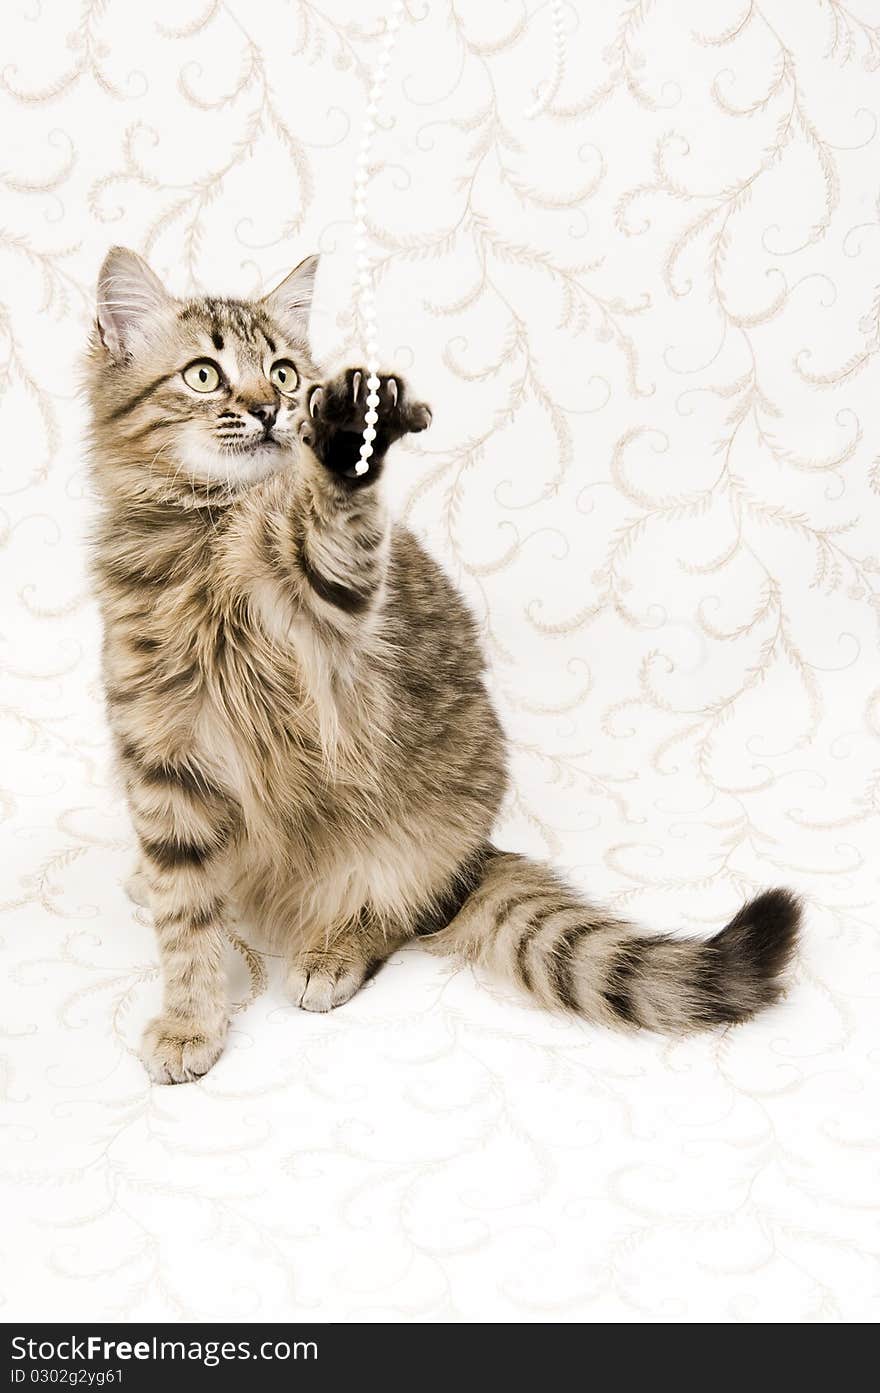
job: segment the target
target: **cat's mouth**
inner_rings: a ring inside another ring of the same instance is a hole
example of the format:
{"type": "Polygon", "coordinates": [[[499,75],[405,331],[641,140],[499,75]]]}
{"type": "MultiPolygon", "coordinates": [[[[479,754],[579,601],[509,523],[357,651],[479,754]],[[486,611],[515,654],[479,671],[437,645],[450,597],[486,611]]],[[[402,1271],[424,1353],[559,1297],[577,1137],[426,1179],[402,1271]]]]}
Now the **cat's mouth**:
{"type": "Polygon", "coordinates": [[[234,456],[252,456],[264,453],[273,453],[284,448],[284,443],[270,431],[246,440],[238,439],[232,442],[223,442],[221,448],[222,454],[234,456]]]}

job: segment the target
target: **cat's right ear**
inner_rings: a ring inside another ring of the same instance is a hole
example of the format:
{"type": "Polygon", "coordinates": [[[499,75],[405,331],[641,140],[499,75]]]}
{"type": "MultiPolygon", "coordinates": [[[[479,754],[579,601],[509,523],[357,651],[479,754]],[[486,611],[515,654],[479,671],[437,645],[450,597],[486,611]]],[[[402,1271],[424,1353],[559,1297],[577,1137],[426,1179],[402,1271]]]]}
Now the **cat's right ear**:
{"type": "Polygon", "coordinates": [[[315,279],[319,263],[319,255],[315,254],[305,258],[274,290],[264,297],[262,302],[276,321],[295,337],[307,339],[315,279]]]}
{"type": "Polygon", "coordinates": [[[129,357],[136,342],[148,331],[150,323],[169,303],[171,298],[158,278],[137,254],[125,248],[115,246],[107,253],[99,273],[97,291],[97,326],[102,343],[114,360],[121,361],[129,357]]]}

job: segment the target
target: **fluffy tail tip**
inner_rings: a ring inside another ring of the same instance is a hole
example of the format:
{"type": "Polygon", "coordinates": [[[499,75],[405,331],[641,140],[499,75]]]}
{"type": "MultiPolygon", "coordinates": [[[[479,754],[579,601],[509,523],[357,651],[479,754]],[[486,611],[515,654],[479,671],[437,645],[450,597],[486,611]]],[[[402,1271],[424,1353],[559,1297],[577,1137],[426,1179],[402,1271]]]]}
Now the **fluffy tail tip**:
{"type": "Polygon", "coordinates": [[[794,954],[801,917],[801,902],[793,892],[780,887],[763,892],[745,905],[722,931],[711,941],[725,964],[729,983],[733,989],[731,1020],[745,1020],[759,1009],[776,1001],[782,993],[784,985],[782,977],[794,954]]]}

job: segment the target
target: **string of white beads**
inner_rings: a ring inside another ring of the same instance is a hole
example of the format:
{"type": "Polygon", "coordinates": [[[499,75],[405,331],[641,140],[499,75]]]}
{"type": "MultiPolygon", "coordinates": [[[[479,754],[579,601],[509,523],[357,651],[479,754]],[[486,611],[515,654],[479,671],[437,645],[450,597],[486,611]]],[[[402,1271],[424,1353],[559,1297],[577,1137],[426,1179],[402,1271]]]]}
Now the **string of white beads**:
{"type": "Polygon", "coordinates": [[[534,102],[525,108],[524,115],[529,119],[533,119],[544,111],[559,89],[564,73],[566,54],[566,39],[564,23],[564,0],[550,0],[551,18],[554,40],[554,73],[549,83],[542,85],[534,102]]]}
{"type": "Polygon", "coordinates": [[[354,179],[354,243],[357,307],[363,334],[367,388],[365,424],[359,460],[355,466],[355,473],[360,476],[367,472],[376,434],[380,387],[374,277],[367,246],[366,209],[369,171],[377,120],[383,100],[387,76],[398,32],[405,10],[404,0],[394,0],[372,76],[354,179]]]}

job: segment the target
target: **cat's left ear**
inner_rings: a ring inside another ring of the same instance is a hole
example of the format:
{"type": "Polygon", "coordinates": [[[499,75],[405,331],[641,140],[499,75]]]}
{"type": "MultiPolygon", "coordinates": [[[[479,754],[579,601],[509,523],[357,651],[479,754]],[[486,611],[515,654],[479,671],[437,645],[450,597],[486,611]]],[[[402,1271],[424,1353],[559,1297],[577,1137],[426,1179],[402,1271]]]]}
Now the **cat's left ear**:
{"type": "Polygon", "coordinates": [[[306,258],[273,290],[262,301],[272,318],[295,337],[307,340],[309,319],[311,309],[315,279],[320,258],[316,253],[306,258]]]}
{"type": "Polygon", "coordinates": [[[97,291],[97,316],[99,333],[104,346],[115,360],[120,361],[129,357],[139,338],[145,337],[153,320],[170,304],[171,298],[158,278],[142,258],[124,247],[114,247],[107,253],[99,273],[97,291]]]}

